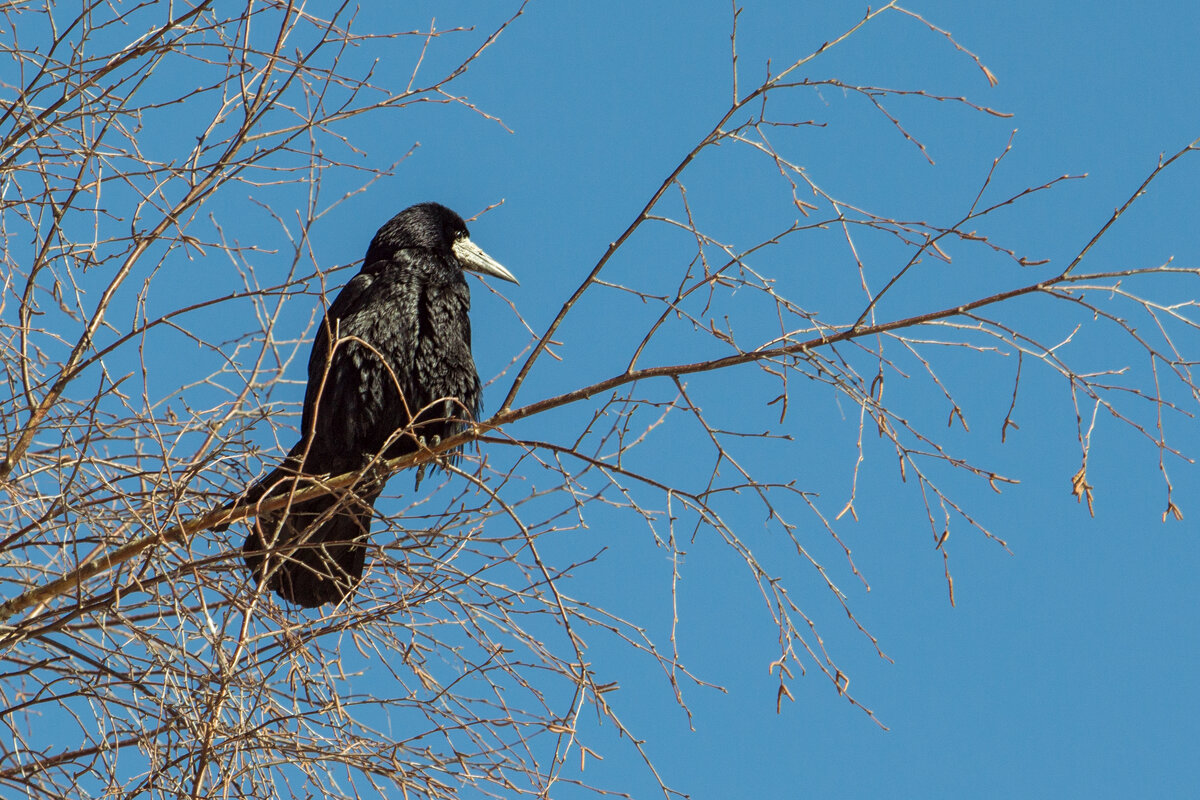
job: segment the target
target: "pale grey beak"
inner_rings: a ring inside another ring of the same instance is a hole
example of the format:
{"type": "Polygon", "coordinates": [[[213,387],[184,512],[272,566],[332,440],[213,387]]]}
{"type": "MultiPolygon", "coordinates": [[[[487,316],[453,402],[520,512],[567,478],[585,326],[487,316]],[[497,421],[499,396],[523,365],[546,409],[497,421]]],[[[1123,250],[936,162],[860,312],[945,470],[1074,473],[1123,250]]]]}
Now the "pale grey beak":
{"type": "Polygon", "coordinates": [[[453,251],[463,268],[519,284],[517,279],[499,263],[467,238],[462,238],[455,241],[453,245],[453,251]]]}

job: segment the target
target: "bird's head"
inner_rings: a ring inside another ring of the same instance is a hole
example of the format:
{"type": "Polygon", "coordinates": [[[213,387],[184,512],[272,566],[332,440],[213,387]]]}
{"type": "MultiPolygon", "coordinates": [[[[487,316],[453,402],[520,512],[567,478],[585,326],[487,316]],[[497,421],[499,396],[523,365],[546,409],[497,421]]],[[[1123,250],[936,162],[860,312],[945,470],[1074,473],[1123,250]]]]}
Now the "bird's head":
{"type": "Polygon", "coordinates": [[[517,279],[499,263],[471,241],[466,223],[458,214],[442,205],[430,202],[411,206],[395,216],[379,229],[368,248],[365,263],[368,267],[378,261],[386,261],[396,250],[417,249],[432,251],[457,263],[461,269],[473,271],[516,283],[517,279]]]}

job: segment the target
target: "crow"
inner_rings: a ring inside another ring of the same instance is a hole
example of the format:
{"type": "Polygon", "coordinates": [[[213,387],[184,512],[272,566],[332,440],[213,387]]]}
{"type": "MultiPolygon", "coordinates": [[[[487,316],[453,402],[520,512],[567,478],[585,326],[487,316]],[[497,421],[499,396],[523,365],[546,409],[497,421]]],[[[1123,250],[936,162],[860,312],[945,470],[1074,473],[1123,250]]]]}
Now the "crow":
{"type": "Polygon", "coordinates": [[[462,270],[469,270],[516,283],[515,277],[470,240],[467,226],[459,215],[438,203],[422,203],[403,210],[380,228],[369,245],[361,271],[344,286],[327,311],[311,350],[301,424],[301,437],[281,465],[246,490],[239,503],[289,495],[318,483],[317,476],[363,471],[363,477],[348,490],[293,502],[278,511],[261,513],[252,523],[243,548],[244,561],[254,578],[285,599],[308,608],[345,599],[362,578],[374,504],[387,477],[369,465],[417,451],[463,430],[480,413],[482,389],[472,354],[469,316],[470,292],[462,270]]]}

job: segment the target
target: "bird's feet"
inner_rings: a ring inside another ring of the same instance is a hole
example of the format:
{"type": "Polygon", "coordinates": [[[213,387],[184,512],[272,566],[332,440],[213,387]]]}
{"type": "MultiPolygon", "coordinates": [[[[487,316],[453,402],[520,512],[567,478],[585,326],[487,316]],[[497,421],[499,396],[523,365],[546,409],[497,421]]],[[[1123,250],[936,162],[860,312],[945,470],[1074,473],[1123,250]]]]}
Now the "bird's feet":
{"type": "Polygon", "coordinates": [[[377,459],[371,459],[364,467],[362,474],[363,480],[362,485],[369,487],[368,491],[373,491],[377,489],[382,489],[389,477],[389,473],[385,462],[377,459]]]}
{"type": "MultiPolygon", "coordinates": [[[[418,441],[421,450],[425,450],[439,446],[441,442],[441,435],[432,435],[428,441],[425,436],[419,436],[418,441]]],[[[414,491],[418,490],[429,462],[425,462],[418,465],[416,475],[414,491]]]]}

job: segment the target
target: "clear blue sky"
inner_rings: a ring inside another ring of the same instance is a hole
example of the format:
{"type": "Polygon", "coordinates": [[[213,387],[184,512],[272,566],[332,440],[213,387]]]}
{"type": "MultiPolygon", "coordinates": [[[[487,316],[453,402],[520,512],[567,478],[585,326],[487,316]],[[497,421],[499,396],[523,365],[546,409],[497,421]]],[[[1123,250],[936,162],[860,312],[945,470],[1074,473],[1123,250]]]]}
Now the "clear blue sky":
{"type": "MultiPolygon", "coordinates": [[[[1184,521],[1160,522],[1166,497],[1153,447],[1102,415],[1088,473],[1096,492],[1096,519],[1069,494],[1079,457],[1070,398],[1063,381],[1031,364],[1014,431],[1001,449],[998,428],[1011,393],[1011,361],[980,360],[945,367],[973,425],[970,438],[951,430],[946,440],[1022,483],[996,495],[979,482],[947,478],[960,501],[1009,544],[1010,552],[959,525],[949,545],[958,607],[949,606],[941,556],[934,550],[914,486],[896,481],[894,459],[877,447],[860,491],[857,520],[840,529],[871,589],[868,593],[810,518],[804,534],[890,662],[853,628],[811,571],[791,561],[792,598],[811,615],[859,701],[873,710],[887,732],[849,704],[815,671],[790,685],[795,698],[775,714],[774,632],[752,581],[727,549],[701,540],[691,547],[681,587],[680,653],[694,674],[729,690],[687,689],[694,731],[654,665],[597,634],[588,651],[599,674],[621,682],[607,700],[640,736],[668,784],[695,797],[1183,797],[1195,791],[1200,735],[1200,616],[1193,587],[1200,564],[1200,473],[1192,463],[1168,461],[1184,521]]],[[[910,7],[977,54],[1000,81],[992,89],[972,61],[912,18],[890,14],[798,74],[959,96],[1013,115],[1005,120],[923,100],[888,101],[907,129],[926,144],[934,166],[859,99],[828,89],[792,95],[784,110],[794,117],[829,123],[797,133],[788,152],[834,195],[900,218],[953,222],[1017,128],[993,197],[1069,174],[1089,174],[989,220],[987,233],[1061,268],[1147,175],[1161,152],[1173,153],[1200,135],[1200,8],[1193,3],[920,2],[910,7]]],[[[474,238],[521,277],[509,295],[536,328],[545,323],[677,162],[723,113],[729,92],[729,3],[534,3],[457,86],[479,107],[501,118],[513,133],[463,111],[438,107],[396,117],[396,126],[367,129],[354,143],[380,164],[421,143],[396,176],[342,207],[335,222],[341,241],[366,242],[382,219],[411,202],[436,198],[468,215],[502,199],[506,203],[473,225],[474,238]]],[[[665,644],[669,614],[669,567],[643,531],[601,522],[563,544],[563,558],[609,548],[570,588],[645,626],[665,644]]],[[[1200,262],[1197,232],[1199,157],[1170,172],[1090,257],[1093,270],[1200,262]]],[[[781,459],[801,487],[821,490],[822,509],[835,513],[847,497],[856,416],[821,386],[797,389],[786,430],[802,445],[757,456],[781,459]]],[[[764,73],[766,58],[781,66],[837,36],[866,10],[860,3],[748,3],[738,25],[743,88],[764,73]]],[[[732,242],[752,243],[782,206],[762,199],[779,190],[779,180],[730,158],[701,165],[683,180],[710,225],[732,242]]],[[[837,303],[833,276],[854,269],[844,248],[815,239],[812,253],[792,250],[751,262],[770,274],[800,276],[787,286],[792,298],[818,311],[837,303]]],[[[623,312],[599,309],[590,330],[568,330],[564,365],[530,385],[526,400],[578,381],[619,334],[623,312]]],[[[611,736],[611,727],[588,734],[605,761],[588,760],[587,781],[640,797],[654,797],[653,783],[632,748],[611,736]]],[[[965,248],[954,277],[921,279],[893,311],[948,305],[992,278],[965,248]]],[[[505,3],[465,3],[433,8],[440,28],[475,23],[481,33],[504,17],[505,3]]],[[[1110,334],[1084,337],[1073,353],[1085,365],[1145,365],[1110,334]]],[[[655,239],[638,245],[616,269],[635,277],[690,252],[655,239]]],[[[518,332],[505,306],[476,288],[475,329],[518,332]]],[[[524,339],[485,335],[477,348],[482,372],[495,375],[524,339]]],[[[1014,307],[1012,318],[1064,336],[1047,303],[1014,307]]],[[[932,432],[944,431],[945,406],[925,383],[908,408],[928,401],[932,432]]],[[[1195,421],[1175,421],[1170,432],[1189,457],[1200,453],[1195,421]]],[[[759,547],[773,549],[757,511],[735,521],[759,547]]],[[[734,414],[744,387],[734,380],[707,401],[734,414]]],[[[483,33],[446,40],[443,58],[459,57],[477,45],[483,33]]],[[[660,469],[684,471],[692,455],[666,449],[660,469]]],[[[1176,284],[1175,300],[1195,298],[1195,281],[1176,284]]],[[[425,25],[420,11],[405,12],[402,27],[425,25]]],[[[895,267],[883,250],[872,254],[881,272],[895,267]]]]}

